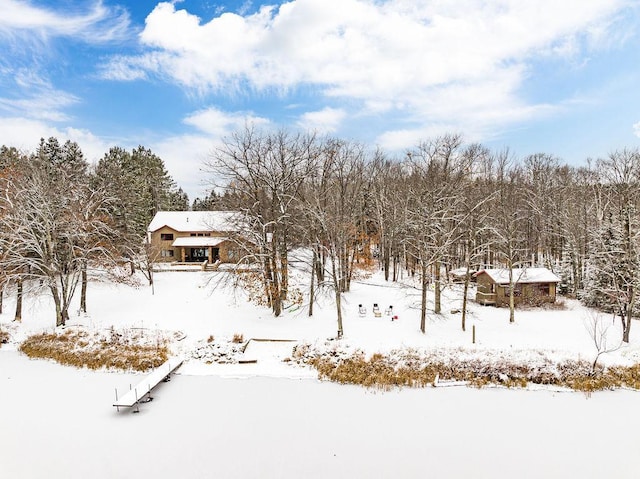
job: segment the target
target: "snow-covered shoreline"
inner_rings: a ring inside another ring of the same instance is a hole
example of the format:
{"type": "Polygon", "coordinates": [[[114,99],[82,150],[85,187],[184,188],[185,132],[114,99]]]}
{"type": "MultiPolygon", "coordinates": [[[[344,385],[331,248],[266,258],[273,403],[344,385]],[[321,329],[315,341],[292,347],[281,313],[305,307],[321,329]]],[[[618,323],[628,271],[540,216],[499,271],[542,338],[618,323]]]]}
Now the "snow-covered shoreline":
{"type": "MultiPolygon", "coordinates": [[[[193,477],[240,478],[271,477],[287,478],[456,477],[633,478],[640,469],[640,458],[634,451],[632,438],[640,426],[640,416],[633,414],[640,392],[621,390],[586,394],[534,387],[520,389],[464,387],[376,390],[319,381],[315,369],[285,360],[295,343],[322,344],[335,335],[335,312],[329,299],[317,303],[313,318],[303,308],[287,310],[277,319],[268,310],[246,301],[241,292],[213,289],[206,273],[166,273],[156,274],[155,295],[147,288],[91,282],[88,314],[74,314],[68,327],[99,331],[108,329],[159,332],[174,338],[173,351],[189,358],[169,384],[161,384],[154,393],[155,400],[136,414],[112,408],[116,389],[137,381],[139,374],[68,368],[49,361],[31,360],[16,351],[20,342],[33,333],[53,330],[50,300],[45,296],[26,295],[22,324],[12,323],[12,296],[6,296],[0,322],[12,339],[0,349],[0,476],[14,478],[61,477],[68,478],[193,477]],[[198,360],[191,353],[212,343],[227,343],[235,336],[279,340],[273,343],[253,341],[242,351],[244,358],[258,361],[250,364],[207,364],[212,358],[206,348],[198,360]]],[[[451,312],[459,306],[459,289],[446,289],[442,315],[429,317],[426,336],[419,332],[414,290],[403,285],[384,283],[376,274],[344,296],[345,338],[328,343],[370,354],[399,350],[446,351],[483,356],[512,355],[525,360],[537,357],[594,359],[596,350],[584,324],[588,311],[573,300],[556,310],[519,310],[514,324],[508,324],[508,310],[470,304],[467,332],[461,331],[459,314],[451,312]],[[357,304],[372,305],[393,305],[399,320],[357,314],[357,304]],[[472,345],[470,328],[476,326],[476,343],[472,345]]],[[[640,356],[637,326],[628,345],[601,357],[602,364],[634,364],[640,356]]]]}

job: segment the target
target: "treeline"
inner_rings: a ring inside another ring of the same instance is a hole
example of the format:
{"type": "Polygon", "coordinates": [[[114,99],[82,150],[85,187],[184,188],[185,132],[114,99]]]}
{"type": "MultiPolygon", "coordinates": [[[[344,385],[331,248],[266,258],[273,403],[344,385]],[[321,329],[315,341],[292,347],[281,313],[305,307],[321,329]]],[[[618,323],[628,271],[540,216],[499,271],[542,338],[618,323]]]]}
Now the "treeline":
{"type": "MultiPolygon", "coordinates": [[[[414,275],[421,283],[421,329],[425,331],[428,288],[434,287],[433,312],[441,313],[440,297],[446,275],[452,268],[465,268],[467,275],[483,267],[549,267],[562,278],[564,289],[587,303],[620,316],[625,340],[629,338],[631,319],[638,313],[637,294],[640,283],[640,153],[638,149],[617,151],[583,166],[569,166],[556,157],[541,153],[517,159],[508,151],[493,151],[480,144],[467,144],[459,135],[446,135],[420,142],[399,158],[355,142],[287,131],[264,132],[248,127],[228,137],[222,146],[214,151],[206,167],[215,186],[207,198],[194,200],[192,209],[225,209],[243,212],[239,245],[251,245],[242,260],[260,265],[265,294],[276,317],[281,314],[289,296],[290,260],[308,262],[309,314],[313,314],[314,298],[320,288],[330,289],[335,299],[339,336],[342,332],[342,294],[349,291],[357,262],[378,263],[388,281],[395,281],[403,274],[414,275]],[[292,258],[297,251],[309,254],[292,258]]],[[[147,226],[158,210],[189,210],[188,196],[175,184],[158,156],[141,146],[131,151],[112,147],[96,165],[89,165],[77,143],[43,139],[34,153],[25,153],[10,147],[0,147],[0,292],[10,287],[18,296],[15,318],[19,319],[23,284],[27,279],[50,291],[56,305],[56,325],[65,324],[71,299],[79,287],[82,310],[86,310],[87,273],[97,269],[108,272],[122,269],[122,265],[145,272],[151,284],[151,265],[155,257],[145,239],[147,226]]]]}
{"type": "Polygon", "coordinates": [[[381,150],[369,151],[364,145],[342,140],[288,132],[264,133],[249,127],[231,136],[212,156],[207,166],[218,187],[213,200],[221,208],[243,211],[251,226],[243,225],[243,233],[250,236],[258,251],[250,259],[261,261],[265,292],[275,315],[280,314],[289,292],[289,265],[291,252],[301,247],[312,252],[309,271],[310,315],[316,288],[329,286],[334,292],[338,319],[338,335],[342,334],[341,294],[349,290],[356,262],[378,260],[387,280],[395,281],[403,271],[422,279],[421,330],[425,330],[428,287],[435,286],[434,313],[441,312],[440,295],[445,281],[441,276],[453,268],[465,267],[468,274],[482,267],[548,267],[561,276],[563,289],[590,304],[614,313],[622,319],[624,337],[627,342],[632,318],[637,312],[637,292],[640,285],[640,153],[637,149],[612,152],[609,156],[576,168],[551,155],[540,153],[517,159],[507,151],[493,151],[480,144],[466,144],[459,135],[446,135],[418,143],[401,158],[391,157],[381,150]]]}
{"type": "Polygon", "coordinates": [[[109,150],[96,165],[89,165],[77,143],[68,141],[63,144],[54,137],[41,141],[35,152],[26,153],[5,145],[0,148],[0,309],[2,294],[8,287],[15,288],[17,299],[15,318],[21,320],[23,283],[27,280],[50,292],[56,306],[56,325],[64,325],[69,316],[69,307],[76,290],[80,288],[82,310],[86,312],[87,274],[98,269],[112,274],[126,264],[133,270],[137,268],[145,269],[143,264],[147,256],[145,241],[147,227],[157,210],[188,210],[188,198],[168,174],[161,159],[150,151],[141,146],[131,151],[116,147],[109,150]]]}

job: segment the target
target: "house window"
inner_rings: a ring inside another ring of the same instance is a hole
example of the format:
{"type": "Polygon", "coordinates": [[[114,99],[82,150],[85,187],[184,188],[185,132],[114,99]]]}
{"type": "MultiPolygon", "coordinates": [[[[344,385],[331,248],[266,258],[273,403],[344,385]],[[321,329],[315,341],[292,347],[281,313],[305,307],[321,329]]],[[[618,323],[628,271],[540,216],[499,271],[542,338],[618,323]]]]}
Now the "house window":
{"type": "Polygon", "coordinates": [[[161,240],[166,241],[173,241],[174,237],[173,233],[161,233],[161,240]]]}
{"type": "Polygon", "coordinates": [[[204,235],[205,237],[209,237],[212,235],[209,233],[205,233],[204,235]]]}
{"type": "Polygon", "coordinates": [[[174,251],[172,250],[162,250],[161,252],[161,256],[164,257],[174,257],[174,251]]]}
{"type": "MultiPolygon", "coordinates": [[[[518,297],[522,295],[522,289],[520,284],[515,284],[514,287],[514,297],[518,297]]],[[[508,285],[504,287],[505,295],[506,296],[510,296],[510,286],[508,285]]]]}
{"type": "Polygon", "coordinates": [[[550,290],[549,283],[545,283],[541,284],[537,284],[537,291],[539,295],[545,296],[549,296],[550,294],[550,290]]]}

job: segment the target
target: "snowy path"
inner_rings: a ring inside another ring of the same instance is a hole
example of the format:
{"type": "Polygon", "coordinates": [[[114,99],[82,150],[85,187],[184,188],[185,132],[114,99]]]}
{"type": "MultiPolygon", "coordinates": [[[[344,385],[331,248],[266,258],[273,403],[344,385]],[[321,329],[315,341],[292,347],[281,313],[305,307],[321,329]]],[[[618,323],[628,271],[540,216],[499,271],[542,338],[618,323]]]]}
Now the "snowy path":
{"type": "Polygon", "coordinates": [[[129,478],[131,471],[144,471],[145,476],[157,478],[408,478],[591,478],[614,477],[621,479],[638,477],[640,457],[636,452],[635,438],[640,427],[640,414],[636,413],[640,393],[624,391],[598,393],[587,399],[583,394],[517,390],[452,388],[395,391],[383,393],[309,380],[258,378],[239,380],[208,376],[174,375],[172,388],[158,388],[152,408],[143,408],[139,414],[118,414],[111,406],[114,385],[126,382],[132,375],[81,371],[42,361],[31,361],[14,352],[0,351],[0,460],[2,476],[15,479],[45,477],[84,478],[129,478]]]}

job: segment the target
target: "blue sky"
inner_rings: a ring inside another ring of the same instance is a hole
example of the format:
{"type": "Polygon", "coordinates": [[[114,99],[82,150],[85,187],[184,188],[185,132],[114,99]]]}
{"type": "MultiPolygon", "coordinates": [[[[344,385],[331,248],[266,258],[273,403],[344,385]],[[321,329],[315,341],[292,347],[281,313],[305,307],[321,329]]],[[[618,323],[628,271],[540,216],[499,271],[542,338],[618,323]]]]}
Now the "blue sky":
{"type": "Polygon", "coordinates": [[[202,164],[223,138],[249,122],[266,129],[312,130],[380,147],[397,156],[420,140],[450,132],[462,133],[468,142],[480,142],[494,149],[508,148],[518,157],[540,152],[551,153],[576,166],[620,148],[640,146],[640,0],[294,0],[287,2],[189,0],[172,2],[95,0],[0,0],[0,143],[32,151],[41,137],[77,140],[90,161],[96,161],[113,145],[132,148],[141,143],[162,157],[171,175],[193,198],[204,192],[202,164]]]}

